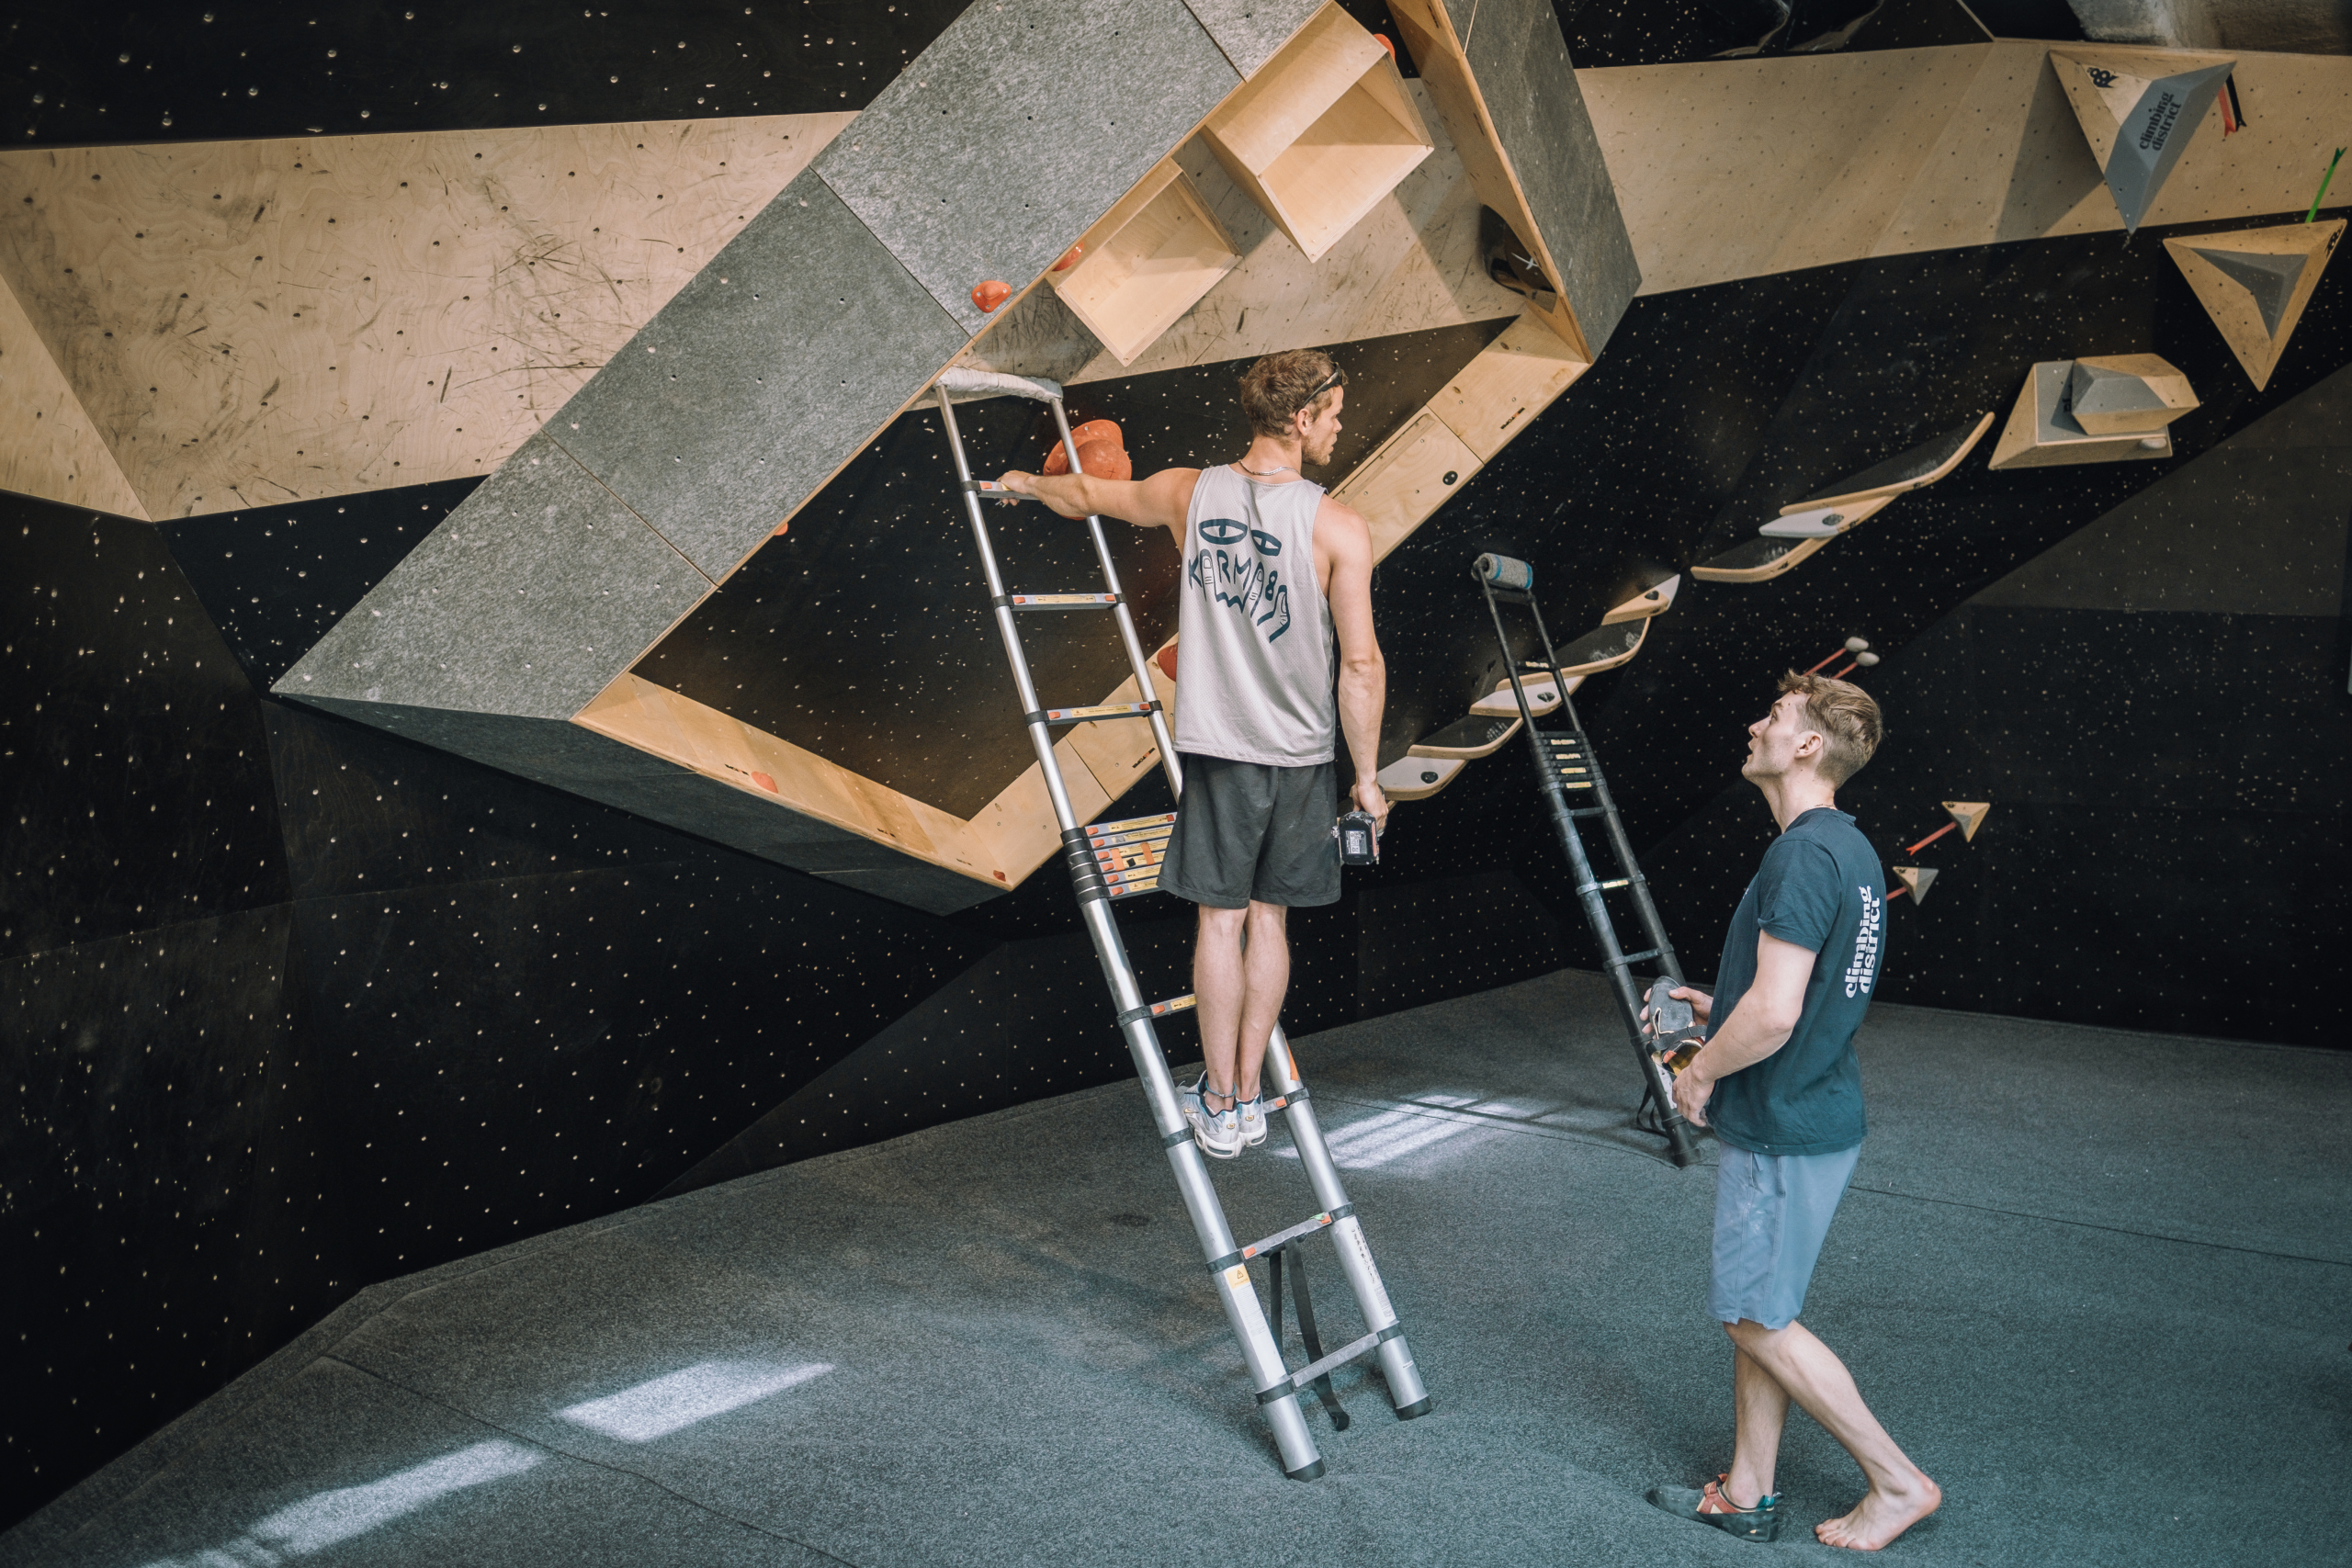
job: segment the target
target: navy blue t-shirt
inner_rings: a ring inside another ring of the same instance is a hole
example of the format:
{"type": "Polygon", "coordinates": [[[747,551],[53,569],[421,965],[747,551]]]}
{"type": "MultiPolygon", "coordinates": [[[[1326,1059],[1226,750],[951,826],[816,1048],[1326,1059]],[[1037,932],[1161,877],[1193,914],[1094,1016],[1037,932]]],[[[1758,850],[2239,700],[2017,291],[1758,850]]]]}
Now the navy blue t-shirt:
{"type": "Polygon", "coordinates": [[[1807,1155],[1843,1151],[1860,1144],[1866,1132],[1859,1064],[1852,1042],[1868,1007],[1882,953],[1885,897],[1878,858],[1850,817],[1828,807],[1804,812],[1768,850],[1731,922],[1713,998],[1712,1029],[1720,1032],[1756,978],[1758,931],[1816,953],[1799,1021],[1785,1043],[1773,1055],[1719,1080],[1707,1117],[1724,1142],[1755,1154],[1807,1155]]]}

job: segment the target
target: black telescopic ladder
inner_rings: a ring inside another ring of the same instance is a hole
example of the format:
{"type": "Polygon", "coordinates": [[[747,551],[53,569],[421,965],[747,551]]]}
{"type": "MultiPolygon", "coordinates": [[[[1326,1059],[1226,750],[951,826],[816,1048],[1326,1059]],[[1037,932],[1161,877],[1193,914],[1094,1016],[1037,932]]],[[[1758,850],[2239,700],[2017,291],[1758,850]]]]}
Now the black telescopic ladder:
{"type": "Polygon", "coordinates": [[[972,477],[954,409],[954,398],[1021,397],[1048,403],[1073,473],[1083,472],[1058,386],[1052,381],[956,368],[942,375],[933,389],[995,616],[1064,847],[1064,860],[1163,1145],[1287,1475],[1310,1481],[1326,1468],[1298,1404],[1301,1391],[1313,1387],[1341,1426],[1329,1380],[1333,1370],[1375,1353],[1398,1416],[1408,1419],[1427,1412],[1431,1404],[1280,1026],[1272,1031],[1264,1063],[1267,1113],[1282,1112],[1319,1209],[1313,1216],[1252,1244],[1237,1244],[1181,1103],[1152,1021],[1195,1005],[1191,995],[1146,1003],[1110,907],[1114,900],[1154,890],[1173,814],[1086,826],[1077,821],[1050,733],[1056,725],[1142,717],[1149,723],[1171,791],[1182,799],[1182,771],[1098,515],[1084,520],[1102,579],[1101,592],[1007,593],[983,504],[1028,499],[972,477]],[[1047,709],[1040,705],[1016,623],[1022,612],[1110,610],[1136,681],[1137,702],[1047,709]],[[1281,1343],[1280,1254],[1328,1230],[1366,1326],[1363,1336],[1324,1355],[1299,1269],[1292,1270],[1302,1333],[1312,1360],[1295,1371],[1287,1366],[1281,1343]],[[1248,1266],[1255,1258],[1272,1259],[1274,1318],[1271,1329],[1248,1266]]]}
{"type": "Polygon", "coordinates": [[[1508,557],[1481,556],[1472,572],[1486,598],[1547,809],[1573,875],[1586,920],[1603,954],[1604,964],[1643,1075],[1644,1104],[1635,1124],[1666,1138],[1676,1166],[1688,1167],[1699,1157],[1690,1127],[1675,1108],[1667,1070],[1653,1053],[1641,1021],[1644,988],[1632,976],[1633,966],[1655,961],[1659,973],[1680,986],[1684,977],[1576,708],[1532,590],[1532,567],[1508,557]],[[1516,661],[1498,606],[1505,602],[1528,608],[1544,649],[1544,662],[1516,661]],[[1623,952],[1603,894],[1619,889],[1629,891],[1648,947],[1630,953],[1623,952]],[[1521,681],[1521,672],[1549,676],[1558,692],[1557,716],[1566,728],[1540,728],[1521,681]],[[1602,818],[1621,875],[1602,880],[1592,865],[1577,821],[1602,818]],[[1589,805],[1571,804],[1574,792],[1585,792],[1589,805]]]}

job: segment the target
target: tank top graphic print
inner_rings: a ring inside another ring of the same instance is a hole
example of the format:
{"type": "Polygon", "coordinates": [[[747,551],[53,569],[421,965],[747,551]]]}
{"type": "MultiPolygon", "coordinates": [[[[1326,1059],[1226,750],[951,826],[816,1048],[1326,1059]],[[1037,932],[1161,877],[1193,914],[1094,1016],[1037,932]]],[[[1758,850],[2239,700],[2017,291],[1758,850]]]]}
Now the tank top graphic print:
{"type": "Polygon", "coordinates": [[[1333,760],[1338,732],[1332,624],[1313,561],[1313,528],[1323,490],[1306,480],[1273,485],[1251,482],[1228,465],[1202,470],[1185,522],[1180,617],[1176,744],[1182,752],[1283,767],[1314,765],[1333,760]]]}

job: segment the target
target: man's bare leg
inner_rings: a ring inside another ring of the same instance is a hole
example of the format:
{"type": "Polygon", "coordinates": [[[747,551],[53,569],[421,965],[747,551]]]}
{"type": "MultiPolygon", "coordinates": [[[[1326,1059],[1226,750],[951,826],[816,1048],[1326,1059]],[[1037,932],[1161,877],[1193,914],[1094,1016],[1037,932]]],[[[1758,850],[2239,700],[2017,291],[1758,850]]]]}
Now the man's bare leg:
{"type": "Polygon", "coordinates": [[[1221,1111],[1233,1105],[1237,1066],[1246,993],[1245,971],[1241,940],[1249,910],[1221,908],[1201,905],[1193,971],[1196,1014],[1206,1069],[1202,1099],[1209,1110],[1221,1111]]]}
{"type": "Polygon", "coordinates": [[[1261,1094],[1261,1071],[1272,1029],[1277,1024],[1291,972],[1286,933],[1286,908],[1252,901],[1247,912],[1247,945],[1244,959],[1245,998],[1239,1022],[1238,1074],[1239,1097],[1248,1100],[1261,1094]]]}
{"type": "Polygon", "coordinates": [[[1256,1096],[1267,1041],[1286,993],[1289,973],[1285,908],[1253,902],[1245,909],[1222,909],[1202,905],[1193,973],[1194,990],[1207,1077],[1204,1099],[1213,1111],[1231,1105],[1237,1089],[1243,1100],[1256,1096]]]}
{"type": "Polygon", "coordinates": [[[1736,1506],[1752,1508],[1759,1498],[1774,1491],[1777,1453],[1791,1401],[1788,1393],[1763,1367],[1737,1347],[1735,1337],[1736,1448],[1734,1461],[1724,1483],[1726,1499],[1736,1506]]]}
{"type": "Polygon", "coordinates": [[[1864,1498],[1847,1515],[1815,1526],[1815,1534],[1825,1544],[1857,1550],[1881,1549],[1939,1506],[1941,1490],[1909,1461],[1868,1409],[1843,1362],[1798,1322],[1776,1331],[1747,1319],[1726,1327],[1737,1348],[1838,1440],[1862,1468],[1871,1486],[1864,1498]]]}

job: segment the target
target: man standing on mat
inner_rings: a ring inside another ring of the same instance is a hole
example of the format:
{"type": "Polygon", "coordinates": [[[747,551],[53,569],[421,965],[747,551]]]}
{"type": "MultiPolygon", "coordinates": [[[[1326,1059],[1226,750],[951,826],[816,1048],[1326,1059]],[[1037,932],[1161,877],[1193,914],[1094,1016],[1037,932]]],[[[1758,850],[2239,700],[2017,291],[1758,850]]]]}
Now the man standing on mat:
{"type": "Polygon", "coordinates": [[[1834,790],[1870,760],[1883,734],[1880,709],[1869,694],[1843,681],[1789,673],[1769,715],[1752,726],[1743,774],[1763,792],[1781,829],[1733,917],[1713,998],[1688,987],[1674,990],[1714,1032],[1673,1083],[1676,1106],[1692,1124],[1713,1124],[1720,1145],[1710,1306],[1735,1345],[1736,1449],[1731,1469],[1700,1489],[1659,1488],[1648,1499],[1668,1511],[1750,1540],[1773,1540],[1781,1529],[1774,1468],[1784,1419],[1792,1399],[1844,1446],[1864,1470],[1870,1491],[1849,1514],[1816,1525],[1815,1535],[1828,1546],[1876,1551],[1939,1506],[1941,1492],[1894,1444],[1863,1402],[1845,1364],[1796,1320],[1827,1229],[1855,1166],[1866,1129],[1854,1035],[1865,1013],[1880,962],[1885,901],[1878,859],[1850,817],[1835,809],[1834,790]]]}
{"type": "Polygon", "coordinates": [[[1209,469],[1169,468],[1140,481],[1006,472],[1001,482],[1072,519],[1098,513],[1173,531],[1183,564],[1179,630],[1182,682],[1174,734],[1185,785],[1158,886],[1200,906],[1193,978],[1205,1070],[1180,1097],[1200,1148],[1226,1159],[1265,1139],[1261,1065],[1288,985],[1287,908],[1333,904],[1340,895],[1336,743],[1343,732],[1353,774],[1352,801],[1384,826],[1388,806],[1374,779],[1386,674],[1372,625],[1370,536],[1363,518],[1302,477],[1301,466],[1329,463],[1340,430],[1345,377],[1324,353],[1299,349],[1260,358],[1240,380],[1240,400],[1254,437],[1240,461],[1209,469]]]}

